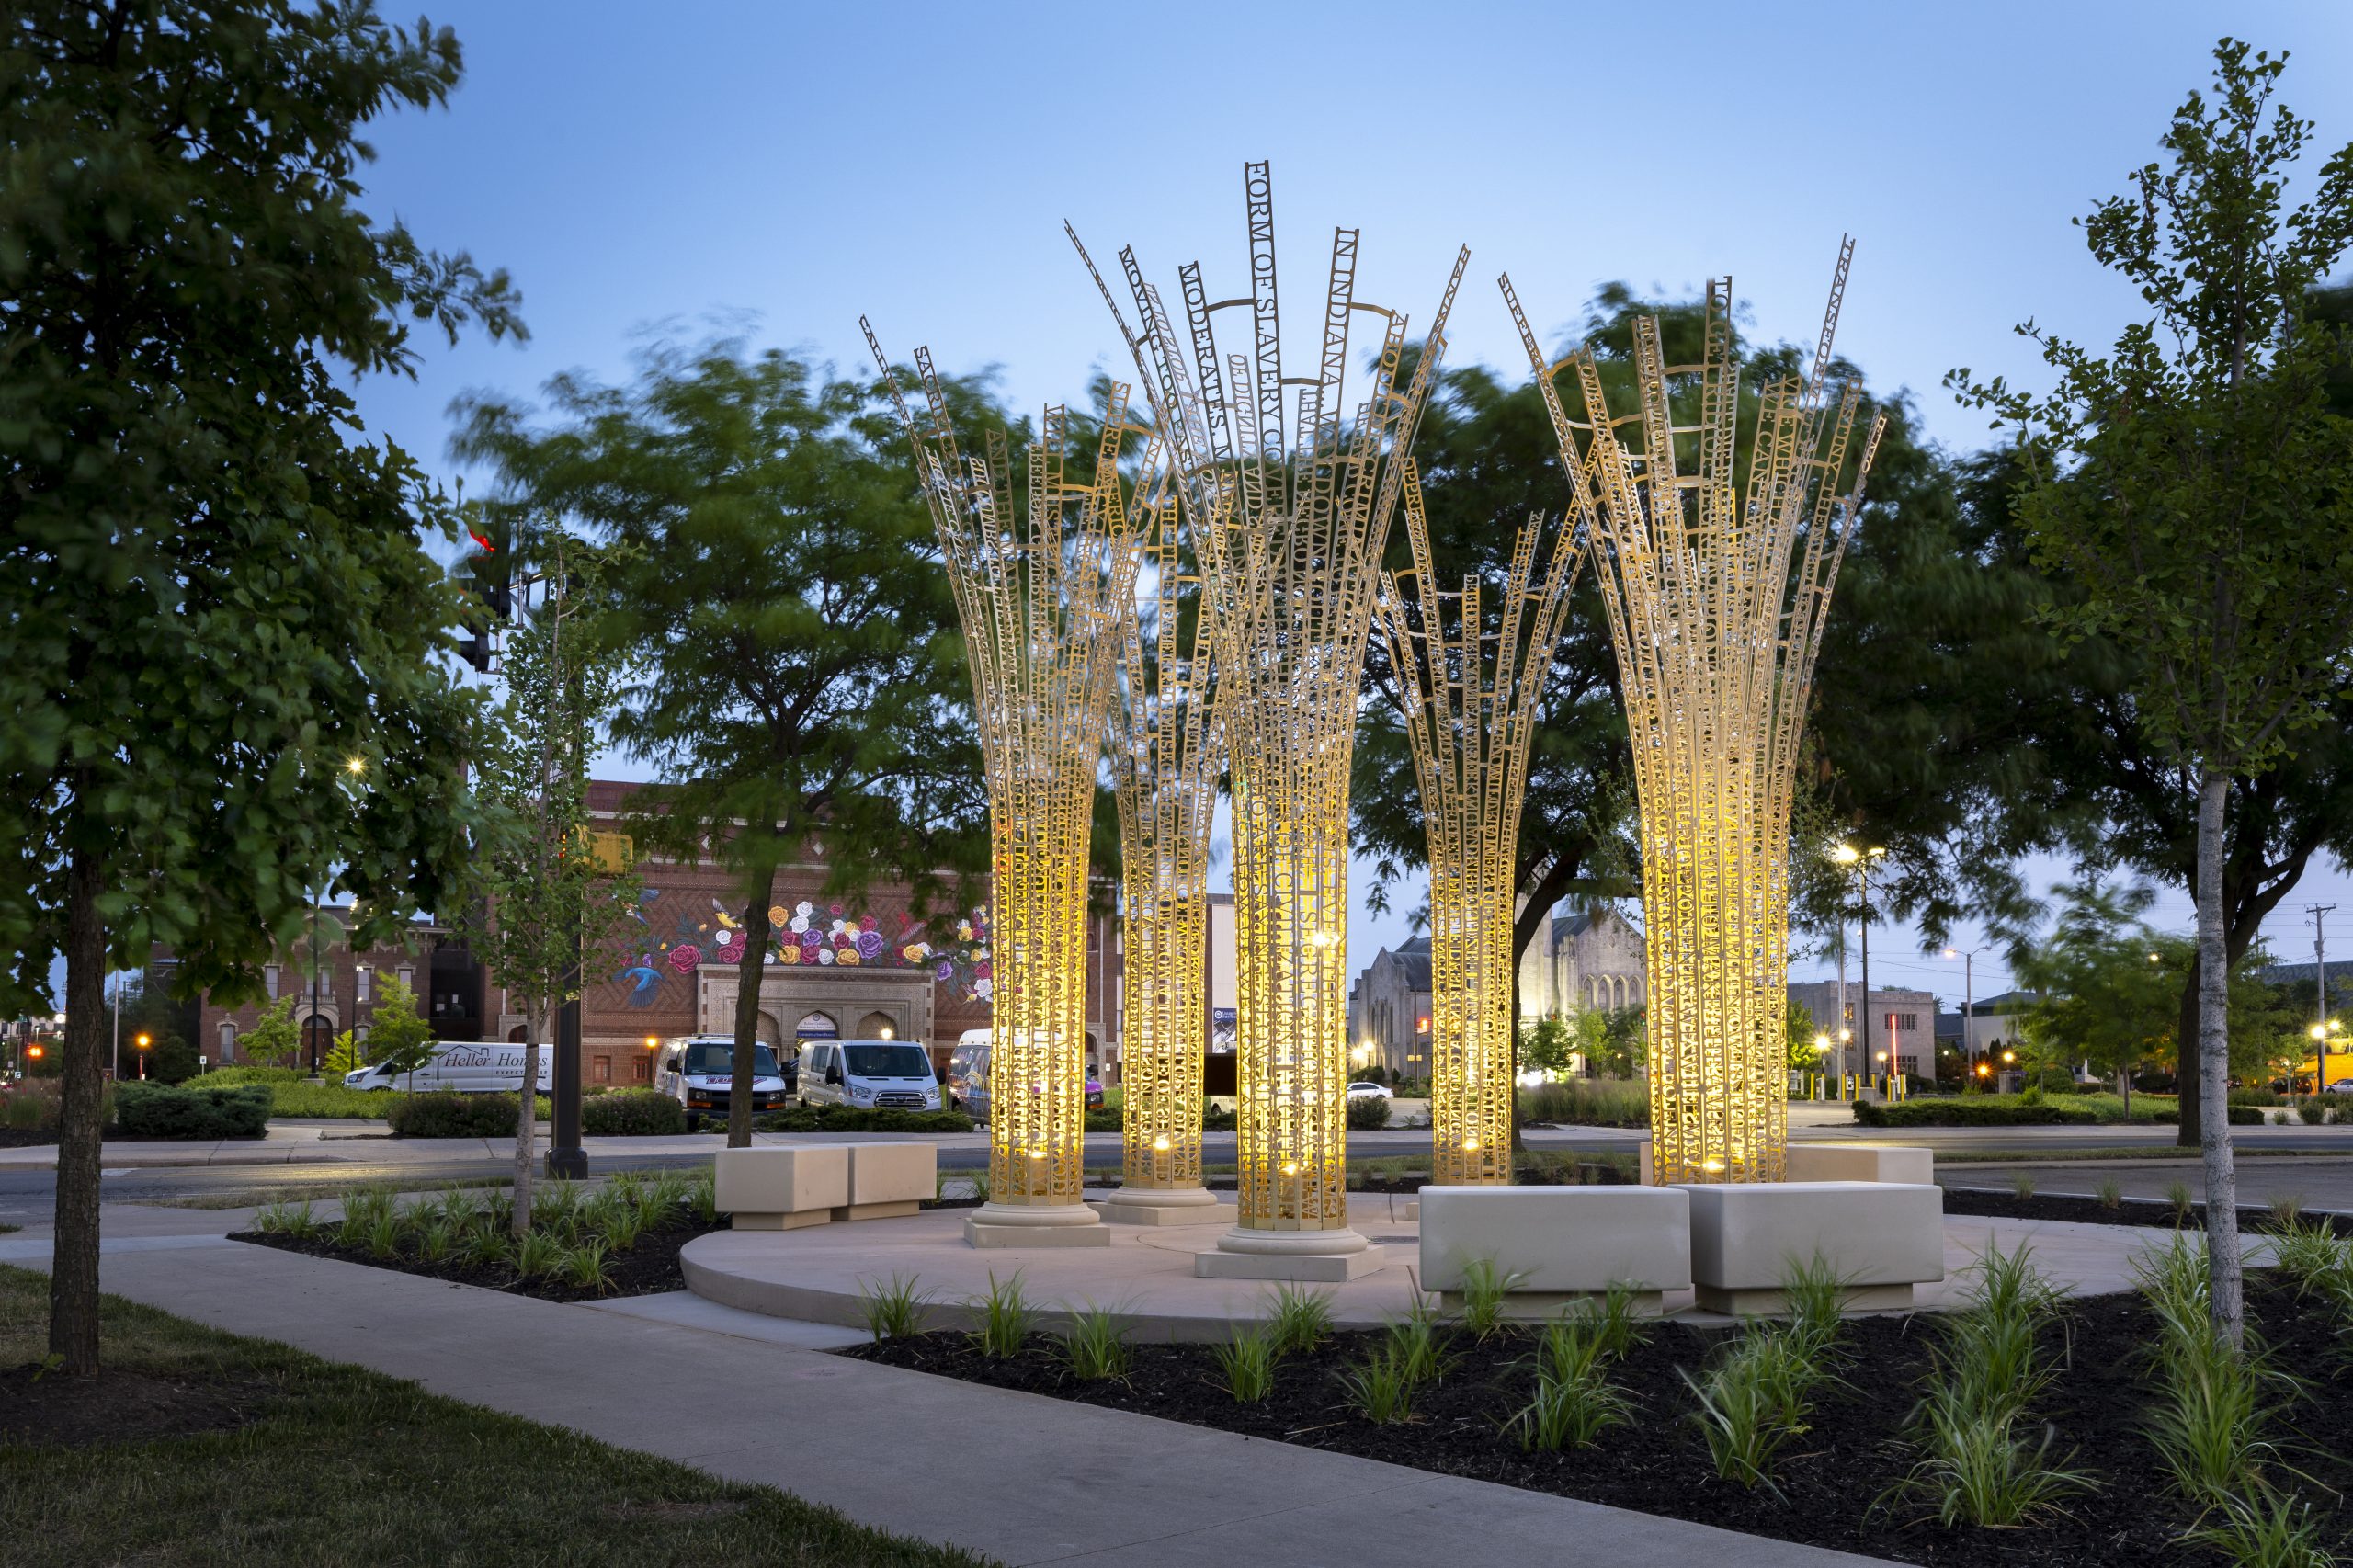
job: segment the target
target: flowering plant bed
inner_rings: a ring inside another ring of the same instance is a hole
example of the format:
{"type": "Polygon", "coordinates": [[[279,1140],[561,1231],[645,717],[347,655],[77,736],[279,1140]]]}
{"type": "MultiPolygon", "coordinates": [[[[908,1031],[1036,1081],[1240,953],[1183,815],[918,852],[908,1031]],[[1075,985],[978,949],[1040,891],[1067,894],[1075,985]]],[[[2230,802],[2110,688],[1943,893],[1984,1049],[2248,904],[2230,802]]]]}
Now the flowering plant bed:
{"type": "Polygon", "coordinates": [[[1882,1558],[1956,1568],[2108,1568],[2164,1562],[2189,1568],[2246,1561],[2198,1534],[2276,1503],[2319,1545],[2340,1548],[2353,1517],[2342,1500],[2353,1451],[2353,1385],[2336,1349],[2344,1322],[2282,1281],[2251,1278],[2248,1322],[2267,1349],[2252,1368],[2294,1368],[2305,1388],[2279,1381],[2237,1489],[2196,1500],[2177,1484],[2151,1435],[2165,1380],[2154,1365],[2166,1340],[2157,1293],[2060,1300],[2037,1281],[1968,1312],[1847,1320],[1815,1347],[1828,1350],[1780,1437],[1723,1457],[1742,1365],[1776,1361],[1798,1328],[1703,1329],[1665,1322],[1611,1353],[1563,1349],[1578,1335],[1419,1318],[1380,1332],[1316,1335],[1295,1322],[1303,1295],[1270,1304],[1270,1319],[1225,1345],[1124,1345],[1107,1313],[1084,1313],[1064,1338],[1023,1333],[1020,1311],[979,1313],[985,1332],[908,1335],[841,1352],[887,1364],[1882,1558]],[[1954,1494],[1920,1415],[1926,1392],[1960,1384],[1963,1322],[1994,1333],[2024,1323],[2031,1366],[2000,1421],[2018,1447],[2007,1468],[2045,1479],[2012,1492],[2024,1512],[2006,1525],[1939,1519],[1954,1494]],[[1585,1446],[1575,1443],[1580,1419],[1595,1423],[1585,1446]],[[1530,1416],[1551,1398],[1551,1426],[1530,1416]],[[1256,1375],[1262,1396],[1237,1398],[1256,1375]]]}

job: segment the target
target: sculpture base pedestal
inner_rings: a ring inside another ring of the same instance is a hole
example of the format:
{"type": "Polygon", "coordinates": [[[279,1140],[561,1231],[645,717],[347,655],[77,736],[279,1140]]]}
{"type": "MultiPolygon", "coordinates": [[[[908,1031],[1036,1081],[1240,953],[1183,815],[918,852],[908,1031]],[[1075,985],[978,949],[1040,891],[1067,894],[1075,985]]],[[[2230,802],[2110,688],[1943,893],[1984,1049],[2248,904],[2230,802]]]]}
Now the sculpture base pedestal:
{"type": "Polygon", "coordinates": [[[1047,1205],[984,1204],[972,1211],[964,1223],[966,1244],[976,1248],[1073,1247],[1108,1246],[1111,1237],[1097,1213],[1085,1203],[1077,1201],[1047,1205]]]}
{"type": "Polygon", "coordinates": [[[1158,1226],[1188,1226],[1218,1223],[1233,1225],[1239,1217],[1234,1203],[1220,1201],[1217,1196],[1201,1187],[1172,1188],[1122,1188],[1097,1205],[1102,1219],[1108,1222],[1158,1226]]]}
{"type": "Polygon", "coordinates": [[[1325,1283],[1341,1283],[1374,1273],[1387,1265],[1386,1253],[1352,1229],[1270,1232],[1238,1225],[1220,1239],[1216,1248],[1195,1255],[1196,1278],[1325,1283]]]}

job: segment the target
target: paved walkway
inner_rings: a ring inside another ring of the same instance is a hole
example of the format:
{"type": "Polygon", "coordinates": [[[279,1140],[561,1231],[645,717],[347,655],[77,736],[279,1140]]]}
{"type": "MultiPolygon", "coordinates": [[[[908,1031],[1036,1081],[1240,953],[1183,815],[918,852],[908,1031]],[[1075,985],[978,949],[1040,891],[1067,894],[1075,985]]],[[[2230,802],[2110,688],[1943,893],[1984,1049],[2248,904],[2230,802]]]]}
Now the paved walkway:
{"type": "MultiPolygon", "coordinates": [[[[1756,1568],[1863,1568],[1876,1561],[1538,1494],[868,1364],[780,1342],[775,1320],[744,1323],[723,1309],[656,1299],[597,1308],[565,1306],[218,1239],[242,1214],[213,1210],[179,1235],[122,1236],[103,1249],[106,1290],[222,1328],[265,1336],[418,1382],[433,1391],[687,1462],[727,1479],[775,1485],[891,1531],[963,1545],[1015,1564],[1080,1562],[1109,1568],[1283,1568],[1346,1560],[1352,1568],[1428,1568],[1433,1562],[1537,1561],[1575,1568],[1700,1562],[1756,1568]]],[[[0,1237],[0,1261],[44,1265],[42,1236],[0,1237]]]]}

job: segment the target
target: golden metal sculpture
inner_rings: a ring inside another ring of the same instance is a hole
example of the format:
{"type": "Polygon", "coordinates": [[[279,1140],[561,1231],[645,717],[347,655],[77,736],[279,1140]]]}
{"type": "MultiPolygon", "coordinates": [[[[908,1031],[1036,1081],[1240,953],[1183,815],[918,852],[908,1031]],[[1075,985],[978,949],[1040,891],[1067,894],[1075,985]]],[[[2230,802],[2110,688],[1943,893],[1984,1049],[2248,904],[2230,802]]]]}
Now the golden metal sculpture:
{"type": "Polygon", "coordinates": [[[1476,574],[1464,574],[1458,589],[1442,589],[1435,568],[1418,472],[1408,458],[1404,493],[1413,565],[1387,579],[1381,607],[1416,772],[1428,846],[1431,929],[1431,1106],[1437,1184],[1509,1184],[1515,1085],[1515,987],[1518,831],[1537,715],[1580,560],[1580,542],[1573,519],[1564,520],[1544,545],[1544,518],[1533,515],[1519,533],[1498,595],[1476,574]]]}
{"type": "Polygon", "coordinates": [[[1409,381],[1400,383],[1407,319],[1354,296],[1358,232],[1336,230],[1316,374],[1283,373],[1268,167],[1245,165],[1251,289],[1240,297],[1212,300],[1195,263],[1180,269],[1188,341],[1181,344],[1155,289],[1143,281],[1131,250],[1120,254],[1142,323],[1140,333],[1120,325],[1136,357],[1171,454],[1221,629],[1218,653],[1233,804],[1237,925],[1238,1225],[1219,1244],[1233,1253],[1353,1253],[1367,1244],[1347,1223],[1345,1126],[1348,790],[1362,659],[1380,566],[1415,422],[1444,348],[1444,324],[1468,256],[1459,262],[1409,381]],[[1368,397],[1348,413],[1343,387],[1357,312],[1374,314],[1384,324],[1368,397]],[[1251,353],[1221,355],[1211,322],[1225,309],[1247,311],[1251,353]]]}
{"type": "Polygon", "coordinates": [[[989,431],[985,457],[961,453],[926,349],[915,355],[926,406],[913,412],[870,328],[867,334],[913,447],[964,630],[990,802],[993,858],[990,1196],[966,1232],[977,1227],[1093,1224],[1098,1217],[1082,1202],[1085,1091],[1086,892],[1094,800],[1121,619],[1131,607],[1138,528],[1164,503],[1160,442],[1128,417],[1126,387],[1113,386],[1090,467],[1073,477],[1065,469],[1067,415],[1059,405],[1046,409],[1040,437],[1026,451],[1026,496],[1017,517],[1013,469],[1003,432],[989,431]],[[1132,507],[1120,472],[1122,453],[1141,445],[1132,507]]]}
{"type": "Polygon", "coordinates": [[[1847,494],[1838,492],[1860,396],[1853,382],[1831,403],[1824,376],[1853,247],[1844,243],[1810,374],[1763,388],[1745,476],[1738,472],[1739,370],[1729,318],[1730,279],[1710,285],[1701,363],[1667,365],[1655,317],[1634,322],[1631,392],[1621,413],[1611,410],[1601,367],[1589,347],[1547,360],[1506,277],[1501,282],[1549,407],[1576,511],[1585,516],[1620,669],[1635,760],[1646,922],[1652,1133],[1657,1181],[1766,1181],[1782,1176],[1787,1127],[1784,1019],[1787,971],[1788,840],[1797,747],[1832,588],[1885,418],[1874,419],[1847,494]]]}

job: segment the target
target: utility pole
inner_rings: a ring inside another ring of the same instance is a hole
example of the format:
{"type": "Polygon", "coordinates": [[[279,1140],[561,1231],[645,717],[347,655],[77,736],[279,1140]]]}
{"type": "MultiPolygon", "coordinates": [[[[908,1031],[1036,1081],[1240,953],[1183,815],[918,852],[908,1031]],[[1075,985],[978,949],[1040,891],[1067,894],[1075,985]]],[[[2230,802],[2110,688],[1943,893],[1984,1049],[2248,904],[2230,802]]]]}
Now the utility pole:
{"type": "Polygon", "coordinates": [[[1961,950],[1949,947],[1945,951],[1945,958],[1961,957],[1964,964],[1964,992],[1961,1007],[1964,1086],[1973,1082],[1975,1066],[1973,1044],[1970,1028],[1972,1013],[1973,982],[1972,978],[1972,963],[1973,960],[1973,949],[1961,950]]]}
{"type": "Polygon", "coordinates": [[[2316,1019],[2313,1032],[2316,1056],[2315,1094],[2328,1093],[2327,1060],[2329,1023],[2325,969],[2324,916],[2338,906],[2313,904],[2306,907],[2314,927],[2316,971],[2316,1019]]]}

